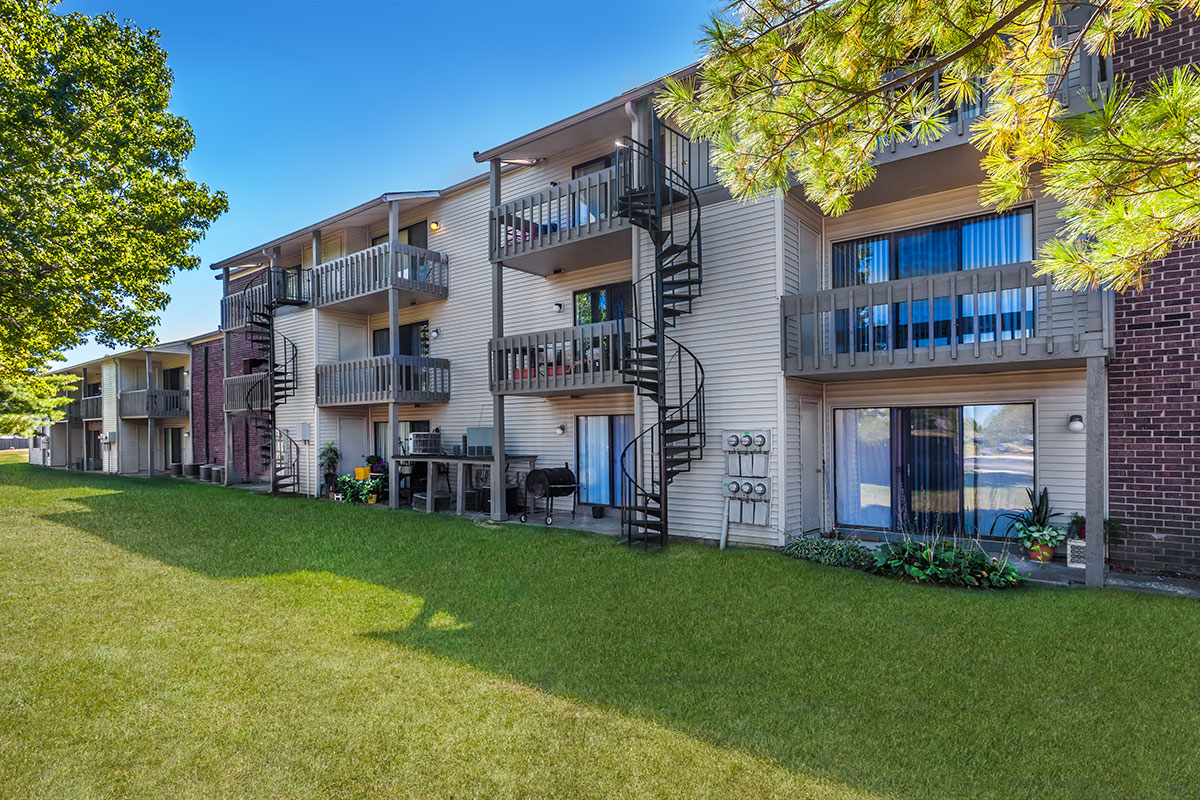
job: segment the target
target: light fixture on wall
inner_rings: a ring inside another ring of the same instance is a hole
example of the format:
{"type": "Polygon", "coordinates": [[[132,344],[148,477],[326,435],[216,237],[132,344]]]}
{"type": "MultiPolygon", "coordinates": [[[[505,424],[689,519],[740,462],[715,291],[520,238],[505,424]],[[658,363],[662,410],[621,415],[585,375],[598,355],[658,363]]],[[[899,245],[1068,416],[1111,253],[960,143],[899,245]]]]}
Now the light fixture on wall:
{"type": "Polygon", "coordinates": [[[186,438],[190,438],[190,431],[185,430],[182,435],[186,438]]]}
{"type": "Polygon", "coordinates": [[[431,232],[436,232],[440,230],[440,221],[433,221],[429,223],[429,228],[431,232]]]}
{"type": "Polygon", "coordinates": [[[429,335],[431,339],[437,339],[440,335],[440,329],[436,328],[431,329],[429,335]]]}
{"type": "Polygon", "coordinates": [[[564,304],[560,302],[554,302],[553,305],[553,311],[556,313],[561,313],[564,308],[564,304]]]}
{"type": "Polygon", "coordinates": [[[563,424],[559,424],[555,430],[556,434],[560,436],[565,435],[566,430],[566,426],[563,424]]]}
{"type": "Polygon", "coordinates": [[[1083,415],[1078,414],[1071,414],[1067,426],[1069,431],[1076,433],[1083,432],[1085,428],[1083,415]]]}

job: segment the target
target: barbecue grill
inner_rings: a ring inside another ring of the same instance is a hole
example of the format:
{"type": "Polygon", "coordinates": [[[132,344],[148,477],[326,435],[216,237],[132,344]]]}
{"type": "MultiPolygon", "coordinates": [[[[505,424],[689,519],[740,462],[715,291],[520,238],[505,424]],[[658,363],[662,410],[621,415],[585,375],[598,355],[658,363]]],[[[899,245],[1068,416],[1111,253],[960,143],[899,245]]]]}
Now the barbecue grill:
{"type": "Polygon", "coordinates": [[[575,475],[565,462],[563,468],[536,469],[529,472],[525,480],[525,507],[519,519],[522,523],[527,522],[529,515],[537,513],[537,500],[545,500],[545,525],[551,525],[553,521],[554,501],[556,497],[571,497],[571,514],[574,521],[576,512],[576,498],[579,485],[575,475]]]}

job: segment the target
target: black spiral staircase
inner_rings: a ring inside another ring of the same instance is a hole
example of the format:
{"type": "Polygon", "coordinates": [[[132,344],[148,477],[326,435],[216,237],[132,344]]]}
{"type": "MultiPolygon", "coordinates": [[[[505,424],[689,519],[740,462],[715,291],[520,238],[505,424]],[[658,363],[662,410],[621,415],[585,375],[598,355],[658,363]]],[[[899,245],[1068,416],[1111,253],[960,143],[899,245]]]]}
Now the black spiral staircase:
{"type": "Polygon", "coordinates": [[[299,276],[296,272],[268,268],[261,271],[244,293],[245,337],[253,346],[257,355],[247,360],[247,368],[263,376],[247,389],[246,405],[251,426],[258,432],[261,464],[274,492],[299,492],[300,446],[289,434],[276,426],[277,409],[296,393],[298,347],[287,337],[275,332],[275,312],[279,307],[287,305],[302,305],[307,302],[300,290],[299,276]]]}
{"type": "Polygon", "coordinates": [[[702,287],[700,202],[689,180],[690,141],[653,116],[649,145],[625,137],[619,144],[616,155],[617,176],[616,213],[646,231],[654,247],[654,270],[634,283],[632,314],[626,314],[632,341],[623,361],[622,373],[626,383],[634,385],[639,396],[651,398],[657,409],[656,419],[631,440],[621,454],[622,508],[622,531],[629,543],[665,546],[669,529],[668,488],[678,474],[690,471],[692,464],[702,458],[706,441],[704,413],[704,369],[694,353],[669,334],[683,316],[691,313],[702,287]]]}

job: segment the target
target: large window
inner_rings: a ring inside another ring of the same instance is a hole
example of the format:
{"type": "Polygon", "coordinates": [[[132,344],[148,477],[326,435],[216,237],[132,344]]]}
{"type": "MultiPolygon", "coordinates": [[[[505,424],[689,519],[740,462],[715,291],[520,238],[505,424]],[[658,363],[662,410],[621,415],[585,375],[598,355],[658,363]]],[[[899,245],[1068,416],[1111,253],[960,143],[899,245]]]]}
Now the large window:
{"type": "Polygon", "coordinates": [[[1027,502],[1026,489],[1034,487],[1034,436],[1032,403],[890,408],[836,409],[834,413],[835,481],[836,523],[841,526],[950,532],[961,531],[971,535],[1010,536],[1010,527],[999,515],[1023,508],[1027,502]]]}
{"type": "MultiPolygon", "coordinates": [[[[1001,214],[990,214],[836,243],[832,247],[831,275],[833,289],[1028,262],[1033,258],[1033,212],[1027,208],[1001,214]]],[[[979,292],[977,309],[974,293],[913,303],[912,310],[907,302],[881,303],[836,311],[832,320],[835,347],[839,353],[908,348],[912,347],[951,344],[957,324],[957,343],[969,344],[1034,335],[1037,296],[1034,288],[1001,290],[979,292]]]]}
{"type": "Polygon", "coordinates": [[[632,283],[624,282],[574,292],[574,309],[575,325],[584,325],[607,321],[624,319],[632,306],[632,283]]]}
{"type": "MultiPolygon", "coordinates": [[[[429,357],[429,325],[427,320],[398,326],[398,355],[429,357]]],[[[390,355],[390,340],[389,333],[387,328],[372,330],[372,356],[390,355]]]]}

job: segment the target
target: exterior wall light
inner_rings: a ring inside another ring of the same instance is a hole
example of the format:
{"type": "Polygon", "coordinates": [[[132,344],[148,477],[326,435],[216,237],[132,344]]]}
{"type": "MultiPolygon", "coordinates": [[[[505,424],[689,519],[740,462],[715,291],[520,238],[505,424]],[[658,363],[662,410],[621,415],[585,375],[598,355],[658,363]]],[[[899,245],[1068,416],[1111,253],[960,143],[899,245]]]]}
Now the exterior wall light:
{"type": "Polygon", "coordinates": [[[1069,417],[1068,425],[1067,426],[1069,431],[1076,433],[1083,432],[1085,428],[1083,416],[1079,414],[1074,414],[1069,417]]]}
{"type": "Polygon", "coordinates": [[[434,328],[429,332],[430,339],[435,339],[439,338],[440,334],[440,329],[434,328]]]}
{"type": "Polygon", "coordinates": [[[560,436],[565,435],[566,431],[566,426],[563,424],[559,424],[555,430],[556,434],[560,436]]]}
{"type": "Polygon", "coordinates": [[[560,302],[555,302],[553,305],[553,311],[556,313],[561,313],[564,308],[564,304],[560,302]]]}
{"type": "Polygon", "coordinates": [[[431,232],[436,232],[440,230],[440,221],[433,221],[429,223],[429,228],[431,232]]]}

